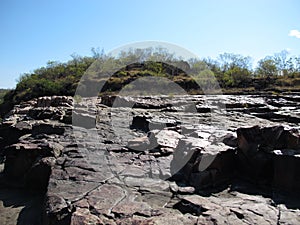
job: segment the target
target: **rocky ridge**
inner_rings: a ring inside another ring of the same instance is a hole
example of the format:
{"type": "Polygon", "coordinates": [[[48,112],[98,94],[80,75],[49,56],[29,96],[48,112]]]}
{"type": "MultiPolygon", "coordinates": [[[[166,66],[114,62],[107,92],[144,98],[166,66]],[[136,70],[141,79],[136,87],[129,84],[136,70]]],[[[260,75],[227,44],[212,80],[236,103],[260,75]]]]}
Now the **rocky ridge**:
{"type": "Polygon", "coordinates": [[[299,133],[299,97],[296,95],[286,96],[175,96],[125,97],[106,96],[99,98],[77,99],[74,103],[72,98],[63,96],[43,97],[16,106],[0,126],[0,147],[4,165],[1,181],[2,185],[40,191],[45,195],[43,214],[40,219],[40,224],[280,224],[294,224],[300,222],[299,197],[300,184],[299,161],[300,150],[299,133]]]}

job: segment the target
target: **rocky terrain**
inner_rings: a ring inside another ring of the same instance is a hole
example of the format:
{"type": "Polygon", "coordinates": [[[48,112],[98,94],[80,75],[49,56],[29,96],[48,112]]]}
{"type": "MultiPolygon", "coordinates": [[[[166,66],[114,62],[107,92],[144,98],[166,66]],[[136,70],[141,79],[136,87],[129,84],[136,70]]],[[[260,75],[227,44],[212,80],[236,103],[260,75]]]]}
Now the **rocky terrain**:
{"type": "Polygon", "coordinates": [[[300,111],[298,94],[258,96],[152,96],[144,97],[104,96],[100,98],[73,98],[62,96],[42,97],[16,105],[0,126],[0,151],[3,170],[0,179],[0,224],[176,224],[300,224],[300,146],[299,135],[300,111]]]}

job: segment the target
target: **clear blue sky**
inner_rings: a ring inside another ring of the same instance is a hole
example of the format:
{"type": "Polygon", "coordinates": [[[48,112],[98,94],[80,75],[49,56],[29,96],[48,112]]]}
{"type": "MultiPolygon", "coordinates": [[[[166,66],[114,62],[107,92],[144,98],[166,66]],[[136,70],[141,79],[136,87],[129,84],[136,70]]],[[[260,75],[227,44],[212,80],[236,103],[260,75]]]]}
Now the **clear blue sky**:
{"type": "Polygon", "coordinates": [[[37,68],[46,65],[48,60],[67,61],[71,59],[70,54],[75,53],[83,56],[91,55],[91,47],[103,49],[107,52],[125,44],[140,41],[154,40],[168,42],[181,46],[197,54],[200,58],[209,56],[214,58],[223,52],[236,53],[252,57],[256,60],[288,48],[291,55],[300,55],[300,1],[296,0],[218,0],[183,0],[179,1],[173,0],[101,0],[53,0],[49,1],[35,0],[0,0],[0,73],[1,77],[0,88],[13,88],[20,74],[32,71],[37,68]]]}

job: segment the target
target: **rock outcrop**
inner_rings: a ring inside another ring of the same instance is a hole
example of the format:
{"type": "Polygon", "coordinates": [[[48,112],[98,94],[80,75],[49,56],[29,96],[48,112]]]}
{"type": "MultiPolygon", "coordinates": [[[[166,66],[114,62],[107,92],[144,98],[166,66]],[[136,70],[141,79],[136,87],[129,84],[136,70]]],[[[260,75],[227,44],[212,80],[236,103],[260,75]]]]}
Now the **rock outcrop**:
{"type": "Polygon", "coordinates": [[[271,96],[198,96],[124,97],[105,96],[101,99],[89,98],[73,103],[72,98],[60,96],[38,98],[16,106],[0,126],[0,149],[4,164],[4,168],[0,180],[3,185],[43,191],[46,201],[40,206],[44,212],[42,224],[212,224],[296,224],[300,222],[299,198],[300,192],[299,161],[300,149],[297,98],[290,96],[277,97],[271,96]],[[293,107],[293,112],[285,114],[284,104],[293,107]],[[268,119],[261,114],[273,113],[268,119]]]}
{"type": "Polygon", "coordinates": [[[5,161],[3,174],[5,177],[5,181],[14,186],[23,187],[46,191],[51,170],[55,163],[55,159],[61,155],[64,148],[56,139],[59,136],[63,135],[67,126],[62,122],[67,115],[71,116],[72,102],[72,98],[61,96],[54,96],[52,97],[42,97],[22,104],[15,107],[10,113],[3,123],[0,129],[2,138],[0,145],[1,155],[5,157],[5,161]]]}
{"type": "Polygon", "coordinates": [[[297,130],[286,130],[281,126],[262,128],[256,126],[251,128],[243,128],[237,130],[238,138],[238,156],[239,170],[242,176],[248,175],[246,176],[253,179],[259,183],[264,183],[270,186],[295,193],[299,193],[300,187],[300,177],[299,170],[296,165],[300,163],[300,136],[297,130]]]}

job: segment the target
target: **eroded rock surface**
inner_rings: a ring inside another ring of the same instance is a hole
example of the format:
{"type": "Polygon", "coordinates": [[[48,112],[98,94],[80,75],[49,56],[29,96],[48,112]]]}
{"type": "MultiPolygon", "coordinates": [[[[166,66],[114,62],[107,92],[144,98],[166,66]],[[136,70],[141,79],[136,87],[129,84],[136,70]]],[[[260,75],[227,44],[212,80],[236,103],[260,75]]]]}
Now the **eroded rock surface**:
{"type": "Polygon", "coordinates": [[[101,99],[93,98],[83,99],[74,103],[70,97],[56,96],[39,98],[16,106],[0,127],[1,133],[0,147],[4,162],[4,170],[1,176],[1,184],[13,187],[21,187],[31,190],[41,190],[45,192],[45,202],[40,206],[44,213],[42,224],[287,224],[300,224],[299,195],[300,186],[299,167],[299,109],[297,96],[196,96],[124,97],[106,96],[101,99]]]}

